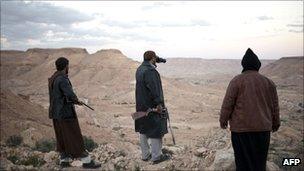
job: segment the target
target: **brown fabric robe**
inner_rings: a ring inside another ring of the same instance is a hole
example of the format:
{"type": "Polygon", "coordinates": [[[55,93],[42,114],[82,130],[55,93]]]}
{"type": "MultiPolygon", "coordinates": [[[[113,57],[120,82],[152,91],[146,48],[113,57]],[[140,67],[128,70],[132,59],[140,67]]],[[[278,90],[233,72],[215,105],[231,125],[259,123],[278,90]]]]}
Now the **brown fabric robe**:
{"type": "Polygon", "coordinates": [[[59,120],[53,119],[53,123],[56,137],[57,145],[57,151],[60,153],[71,156],[73,158],[85,157],[87,154],[85,151],[84,144],[81,132],[77,118],[73,119],[71,119],[59,120]]]}

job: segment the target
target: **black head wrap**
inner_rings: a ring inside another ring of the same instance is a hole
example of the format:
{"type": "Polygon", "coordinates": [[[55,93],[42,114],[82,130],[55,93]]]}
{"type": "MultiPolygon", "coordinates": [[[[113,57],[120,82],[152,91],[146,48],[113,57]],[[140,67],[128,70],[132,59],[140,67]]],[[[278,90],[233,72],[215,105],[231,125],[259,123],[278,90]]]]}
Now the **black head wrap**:
{"type": "Polygon", "coordinates": [[[261,63],[256,54],[249,48],[248,48],[244,56],[243,57],[241,64],[242,64],[243,68],[242,72],[244,72],[248,70],[252,70],[259,71],[260,67],[261,67],[261,63]]]}

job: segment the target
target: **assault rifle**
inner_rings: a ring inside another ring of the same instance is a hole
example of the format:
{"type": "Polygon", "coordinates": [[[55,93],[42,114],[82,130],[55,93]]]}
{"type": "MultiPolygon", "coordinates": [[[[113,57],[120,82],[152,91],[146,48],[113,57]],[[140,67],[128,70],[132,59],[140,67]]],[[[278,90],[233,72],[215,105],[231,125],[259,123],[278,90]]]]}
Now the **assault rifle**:
{"type": "MultiPolygon", "coordinates": [[[[161,113],[159,114],[167,118],[169,126],[170,131],[171,133],[173,144],[176,145],[175,138],[175,137],[172,130],[170,119],[168,111],[166,107],[163,107],[161,113]]],[[[149,108],[147,111],[143,112],[143,111],[132,113],[131,115],[134,120],[136,120],[143,117],[147,116],[150,112],[157,112],[157,109],[153,109],[149,108]]]]}

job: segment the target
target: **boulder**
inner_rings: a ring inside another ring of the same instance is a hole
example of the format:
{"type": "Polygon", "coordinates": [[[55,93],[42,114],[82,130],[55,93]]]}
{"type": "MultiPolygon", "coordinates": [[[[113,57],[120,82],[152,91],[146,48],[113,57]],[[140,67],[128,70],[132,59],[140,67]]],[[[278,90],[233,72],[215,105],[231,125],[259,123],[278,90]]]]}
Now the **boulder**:
{"type": "MultiPolygon", "coordinates": [[[[216,152],[216,154],[213,165],[213,170],[235,170],[236,168],[234,158],[234,153],[232,148],[231,148],[224,150],[220,150],[216,152]]],[[[279,171],[280,169],[275,163],[268,161],[267,162],[266,167],[266,171],[279,171]]]]}
{"type": "Polygon", "coordinates": [[[208,149],[204,147],[202,147],[200,148],[195,151],[194,150],[194,155],[198,157],[205,157],[208,153],[208,149]]]}
{"type": "Polygon", "coordinates": [[[266,171],[277,171],[281,170],[276,164],[270,161],[267,161],[266,166],[266,171]]]}
{"type": "Polygon", "coordinates": [[[234,155],[233,149],[231,148],[227,149],[225,149],[216,151],[216,153],[213,165],[215,167],[212,169],[217,170],[235,170],[234,155]]]}
{"type": "Polygon", "coordinates": [[[58,158],[58,154],[54,151],[50,151],[49,153],[45,153],[44,155],[44,159],[47,163],[51,163],[57,160],[58,158]]]}
{"type": "Polygon", "coordinates": [[[179,154],[184,152],[185,148],[182,146],[174,145],[176,146],[165,146],[162,148],[162,152],[165,153],[172,155],[173,154],[179,154]]]}

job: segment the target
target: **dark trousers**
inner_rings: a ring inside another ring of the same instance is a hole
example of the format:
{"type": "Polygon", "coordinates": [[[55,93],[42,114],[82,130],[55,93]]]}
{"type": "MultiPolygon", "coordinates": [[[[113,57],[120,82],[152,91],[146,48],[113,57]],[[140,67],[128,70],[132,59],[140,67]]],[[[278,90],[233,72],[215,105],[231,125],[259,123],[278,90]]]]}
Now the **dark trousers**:
{"type": "Polygon", "coordinates": [[[57,151],[62,154],[60,155],[69,156],[75,158],[83,157],[87,156],[87,154],[84,147],[84,143],[79,125],[77,117],[72,119],[68,119],[60,120],[53,119],[53,123],[56,137],[57,147],[57,151]]]}
{"type": "Polygon", "coordinates": [[[267,132],[245,132],[239,133],[235,132],[231,132],[231,136],[232,144],[234,151],[235,160],[236,168],[237,171],[265,171],[266,169],[266,164],[269,144],[270,142],[270,131],[265,131],[267,132]]]}

